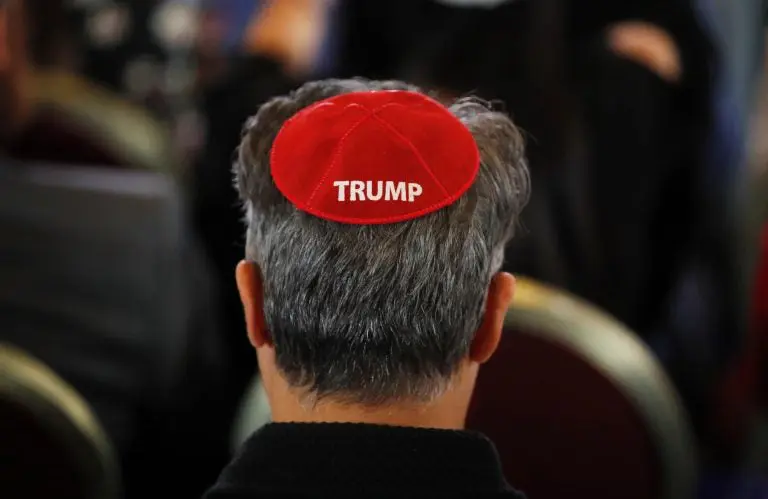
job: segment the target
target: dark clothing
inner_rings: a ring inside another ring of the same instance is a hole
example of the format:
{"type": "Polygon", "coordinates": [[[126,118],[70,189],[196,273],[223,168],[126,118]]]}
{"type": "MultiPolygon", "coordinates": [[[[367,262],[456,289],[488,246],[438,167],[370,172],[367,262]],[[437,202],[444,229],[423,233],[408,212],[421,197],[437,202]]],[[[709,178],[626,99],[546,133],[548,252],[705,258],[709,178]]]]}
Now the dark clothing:
{"type": "Polygon", "coordinates": [[[522,224],[507,254],[506,269],[571,290],[603,308],[646,338],[656,331],[668,328],[666,312],[684,260],[692,254],[695,235],[711,219],[698,204],[704,169],[705,139],[709,121],[714,62],[713,48],[689,0],[633,0],[623,1],[523,0],[505,3],[493,9],[448,7],[431,0],[393,0],[384,6],[374,2],[345,1],[342,15],[346,21],[339,64],[340,74],[400,78],[457,95],[469,93],[501,101],[518,126],[526,132],[533,189],[531,203],[523,213],[522,224]],[[645,21],[666,30],[677,44],[682,64],[682,80],[671,85],[643,66],[616,55],[607,45],[606,29],[624,21],[645,21]],[[380,52],[389,54],[387,58],[369,57],[380,52]]]}
{"type": "Polygon", "coordinates": [[[240,141],[242,128],[248,118],[256,113],[261,105],[269,98],[287,93],[297,84],[285,76],[279,64],[269,59],[256,56],[250,56],[232,60],[228,73],[204,93],[201,105],[207,129],[205,149],[194,167],[193,212],[194,224],[210,260],[213,264],[218,288],[220,293],[219,304],[223,319],[222,328],[224,332],[231,379],[228,385],[228,393],[223,395],[234,410],[256,369],[252,350],[245,335],[241,304],[234,280],[234,267],[244,255],[244,227],[242,223],[242,209],[232,182],[231,164],[240,141]]]}
{"type": "Polygon", "coordinates": [[[507,255],[507,269],[563,287],[594,302],[647,338],[653,331],[664,328],[666,308],[683,260],[691,254],[695,231],[705,219],[695,197],[704,171],[704,140],[709,120],[714,52],[689,0],[630,0],[625,2],[554,0],[524,0],[507,3],[495,8],[449,8],[428,0],[395,1],[385,9],[399,8],[401,15],[385,27],[375,25],[390,18],[374,15],[384,7],[367,2],[350,2],[346,16],[356,15],[360,21],[349,34],[346,55],[341,60],[343,74],[354,75],[369,69],[354,55],[380,43],[400,56],[400,72],[376,76],[398,77],[458,95],[469,93],[502,101],[517,125],[526,131],[533,189],[531,205],[523,212],[523,230],[519,231],[507,255]],[[675,85],[666,82],[645,67],[612,53],[607,44],[605,30],[617,22],[643,20],[667,30],[678,46],[682,62],[682,81],[675,85]],[[428,34],[408,51],[400,50],[394,39],[418,18],[428,34]],[[439,24],[425,18],[427,14],[441,18],[439,24]]]}
{"type": "Polygon", "coordinates": [[[501,497],[523,499],[522,495],[512,489],[505,481],[497,453],[492,443],[482,435],[473,432],[381,426],[360,424],[269,424],[255,433],[243,446],[238,455],[222,474],[217,484],[206,494],[205,499],[292,497],[298,498],[383,497],[391,498],[414,497],[432,498],[457,497],[501,497]]]}
{"type": "MultiPolygon", "coordinates": [[[[3,234],[0,256],[0,341],[14,344],[39,358],[72,385],[90,404],[113,443],[120,458],[127,498],[146,497],[148,492],[172,485],[180,497],[197,496],[208,487],[228,458],[227,417],[220,415],[218,394],[223,361],[220,354],[206,263],[189,239],[183,223],[180,194],[171,180],[155,173],[80,167],[73,164],[49,167],[6,162],[0,163],[0,230],[3,234]],[[176,465],[168,471],[161,464],[172,460],[176,465]],[[192,465],[198,471],[189,476],[192,465]]],[[[75,162],[78,142],[73,142],[64,161],[75,162]]]]}

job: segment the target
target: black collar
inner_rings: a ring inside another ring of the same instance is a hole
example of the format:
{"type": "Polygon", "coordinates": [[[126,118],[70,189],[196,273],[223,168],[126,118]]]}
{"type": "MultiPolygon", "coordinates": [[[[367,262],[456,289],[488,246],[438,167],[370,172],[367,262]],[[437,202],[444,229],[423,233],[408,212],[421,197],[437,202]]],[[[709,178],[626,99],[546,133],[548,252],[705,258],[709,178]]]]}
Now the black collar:
{"type": "Polygon", "coordinates": [[[206,499],[291,496],[296,497],[400,497],[409,496],[432,497],[522,497],[507,485],[503,477],[497,453],[492,443],[482,435],[472,432],[351,424],[269,424],[254,434],[243,446],[231,464],[225,469],[216,485],[206,494],[206,499]]]}

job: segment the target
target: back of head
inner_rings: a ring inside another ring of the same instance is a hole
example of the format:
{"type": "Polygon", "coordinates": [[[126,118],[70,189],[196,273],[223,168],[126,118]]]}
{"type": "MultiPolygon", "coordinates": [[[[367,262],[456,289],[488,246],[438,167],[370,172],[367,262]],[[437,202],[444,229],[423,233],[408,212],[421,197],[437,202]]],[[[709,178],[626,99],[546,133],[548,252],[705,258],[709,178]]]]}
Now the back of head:
{"type": "Polygon", "coordinates": [[[404,83],[355,80],[330,80],[308,83],[291,94],[271,100],[248,122],[235,166],[236,184],[246,208],[247,234],[246,258],[259,266],[262,281],[264,323],[274,347],[275,366],[290,386],[317,400],[328,399],[371,407],[401,401],[427,402],[447,391],[462,362],[469,356],[473,338],[482,321],[490,282],[502,264],[503,254],[528,195],[528,176],[521,133],[507,117],[475,99],[462,99],[447,108],[472,134],[480,155],[480,169],[471,187],[452,204],[417,218],[388,224],[347,224],[326,220],[297,209],[277,188],[270,173],[270,157],[274,140],[286,121],[307,106],[341,94],[393,90],[420,91],[404,83]]]}

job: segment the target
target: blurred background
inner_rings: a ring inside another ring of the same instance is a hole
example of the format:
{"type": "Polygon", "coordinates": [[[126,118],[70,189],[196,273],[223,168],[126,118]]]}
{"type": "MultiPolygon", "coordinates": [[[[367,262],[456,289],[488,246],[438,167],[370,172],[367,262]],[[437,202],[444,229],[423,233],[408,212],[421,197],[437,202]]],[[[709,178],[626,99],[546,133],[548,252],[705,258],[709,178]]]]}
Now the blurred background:
{"type": "MultiPolygon", "coordinates": [[[[656,370],[613,366],[634,383],[657,377],[673,396],[642,404],[589,355],[575,355],[632,405],[643,450],[622,443],[620,426],[598,402],[606,398],[560,373],[560,365],[516,357],[516,369],[529,378],[521,387],[517,373],[498,371],[490,396],[503,402],[517,389],[526,392],[525,404],[493,406],[498,419],[476,425],[501,440],[515,420],[531,435],[549,434],[555,424],[562,449],[541,441],[519,442],[515,452],[531,469],[507,468],[509,480],[535,499],[561,497],[669,497],[669,483],[688,480],[690,498],[768,498],[768,132],[768,80],[766,76],[766,2],[757,0],[7,0],[0,5],[8,20],[0,28],[8,41],[0,55],[3,160],[0,164],[0,344],[9,350],[0,359],[0,443],[0,475],[25,479],[30,471],[71,465],[71,474],[48,479],[60,496],[66,484],[137,497],[171,490],[175,497],[199,497],[229,459],[242,400],[252,394],[257,366],[245,333],[233,277],[235,264],[243,256],[242,215],[232,184],[230,168],[244,122],[262,103],[311,79],[337,77],[400,79],[416,83],[445,100],[471,94],[490,100],[525,130],[534,191],[521,228],[507,250],[505,269],[616,319],[656,370]],[[653,420],[668,412],[665,404],[679,408],[674,433],[692,435],[687,454],[666,454],[653,420]],[[47,387],[51,383],[69,387],[92,418],[86,428],[47,387]],[[31,383],[26,361],[53,376],[41,386],[31,383]],[[540,399],[550,393],[553,413],[544,426],[540,399]],[[616,470],[589,464],[590,447],[616,470]],[[643,467],[649,472],[617,484],[616,476],[643,467]],[[564,404],[556,385],[570,387],[573,403],[564,404]],[[56,445],[63,449],[59,462],[46,448],[56,445]],[[88,463],[81,449],[96,448],[88,463]]],[[[600,335],[586,327],[577,333],[597,345],[600,335]]],[[[562,314],[554,301],[542,314],[562,314]]],[[[23,487],[43,486],[38,474],[23,487]]],[[[615,353],[598,346],[608,360],[615,353]]]]}

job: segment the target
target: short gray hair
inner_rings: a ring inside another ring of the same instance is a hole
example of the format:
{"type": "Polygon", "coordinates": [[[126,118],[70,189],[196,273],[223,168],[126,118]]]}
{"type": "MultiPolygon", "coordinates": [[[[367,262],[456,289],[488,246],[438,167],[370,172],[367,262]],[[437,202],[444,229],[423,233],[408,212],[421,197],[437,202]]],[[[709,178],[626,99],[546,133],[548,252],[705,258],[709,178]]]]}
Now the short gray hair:
{"type": "Polygon", "coordinates": [[[246,209],[247,237],[246,258],[260,266],[263,282],[265,320],[275,348],[277,365],[292,386],[306,389],[307,394],[375,406],[393,400],[433,398],[447,387],[461,360],[467,356],[473,336],[481,322],[491,277],[501,268],[505,244],[509,241],[529,195],[529,176],[521,133],[508,117],[478,99],[463,98],[448,108],[473,134],[480,152],[482,166],[474,184],[456,203],[418,219],[386,225],[349,225],[326,221],[296,209],[274,186],[269,167],[271,145],[284,122],[300,110],[316,102],[339,94],[360,91],[419,89],[401,82],[355,80],[323,80],[305,84],[293,93],[270,100],[247,122],[234,169],[237,187],[246,209]]]}

